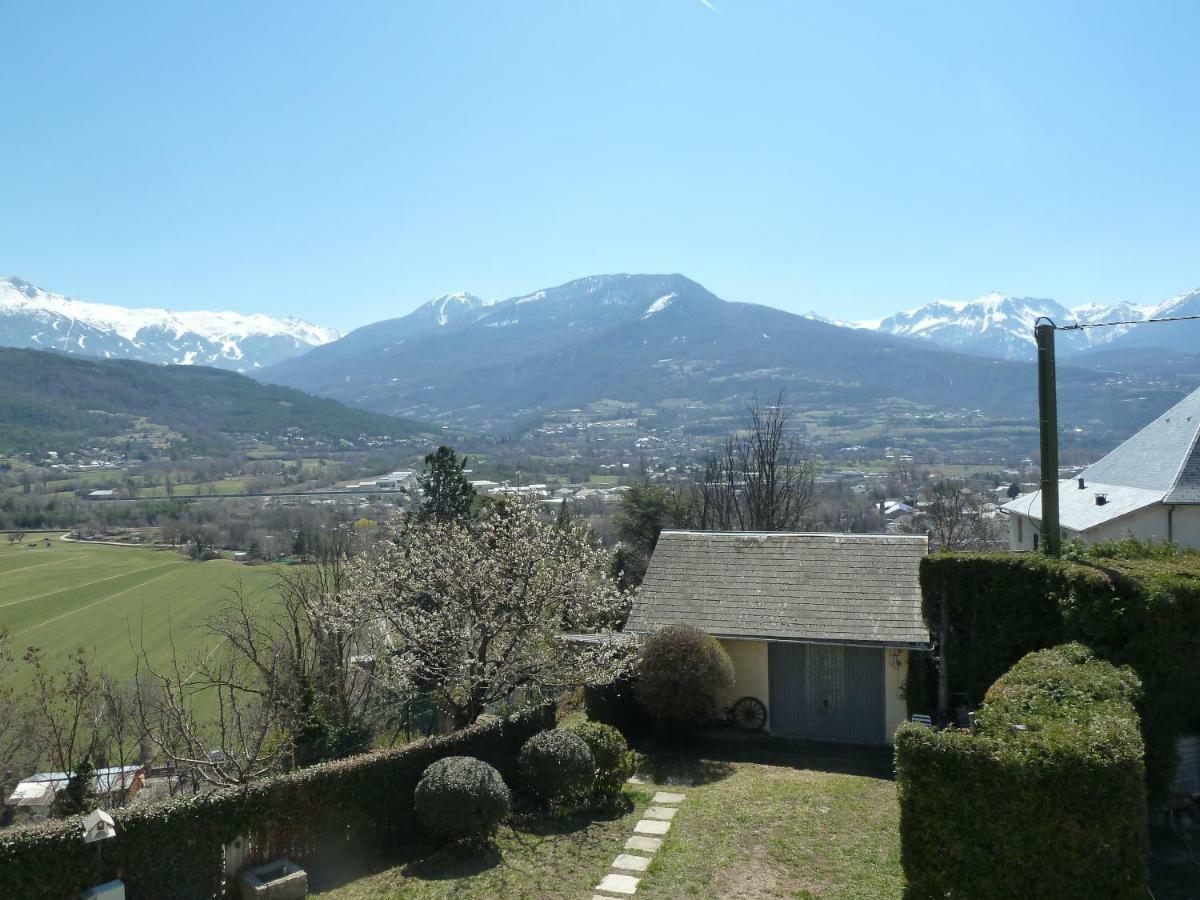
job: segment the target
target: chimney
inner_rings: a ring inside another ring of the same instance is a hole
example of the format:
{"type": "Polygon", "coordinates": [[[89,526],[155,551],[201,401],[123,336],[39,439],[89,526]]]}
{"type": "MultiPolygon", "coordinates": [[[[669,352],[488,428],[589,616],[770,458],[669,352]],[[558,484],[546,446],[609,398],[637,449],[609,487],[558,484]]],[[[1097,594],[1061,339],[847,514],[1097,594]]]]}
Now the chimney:
{"type": "Polygon", "coordinates": [[[1085,480],[1082,476],[1077,479],[1078,483],[1078,489],[1082,490],[1086,488],[1085,480]]]}
{"type": "Polygon", "coordinates": [[[1107,502],[1107,495],[1103,493],[1097,493],[1095,496],[1096,505],[1101,506],[1105,505],[1107,502]]]}

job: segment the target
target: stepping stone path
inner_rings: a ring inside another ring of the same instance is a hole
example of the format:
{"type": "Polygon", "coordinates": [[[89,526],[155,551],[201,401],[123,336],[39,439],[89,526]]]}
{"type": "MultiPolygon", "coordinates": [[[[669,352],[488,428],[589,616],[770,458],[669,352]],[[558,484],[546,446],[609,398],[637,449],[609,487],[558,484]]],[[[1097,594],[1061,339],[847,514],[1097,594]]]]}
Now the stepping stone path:
{"type": "Polygon", "coordinates": [[[652,804],[645,812],[645,817],[635,824],[634,834],[625,842],[624,851],[618,855],[613,862],[610,870],[596,887],[591,900],[613,900],[617,898],[627,898],[635,895],[640,879],[636,873],[644,873],[662,844],[662,837],[670,830],[673,819],[678,811],[678,805],[685,800],[686,794],[659,791],[653,797],[652,804]]]}

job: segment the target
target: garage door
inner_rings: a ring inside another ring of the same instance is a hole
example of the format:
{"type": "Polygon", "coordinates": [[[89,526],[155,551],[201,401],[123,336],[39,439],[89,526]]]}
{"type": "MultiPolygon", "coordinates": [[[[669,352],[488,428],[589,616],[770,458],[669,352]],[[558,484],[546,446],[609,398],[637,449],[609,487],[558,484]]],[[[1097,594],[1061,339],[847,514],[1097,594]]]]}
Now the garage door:
{"type": "Polygon", "coordinates": [[[769,674],[771,730],[777,733],[819,740],[885,744],[884,662],[882,648],[825,645],[770,643],[769,648],[769,674]]]}

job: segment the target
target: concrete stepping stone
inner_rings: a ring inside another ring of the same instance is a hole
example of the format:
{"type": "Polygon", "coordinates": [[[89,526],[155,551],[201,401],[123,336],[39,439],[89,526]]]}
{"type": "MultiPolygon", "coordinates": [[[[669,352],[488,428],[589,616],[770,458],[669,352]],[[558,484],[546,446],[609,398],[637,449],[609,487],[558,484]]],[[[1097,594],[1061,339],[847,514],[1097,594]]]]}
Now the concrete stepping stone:
{"type": "Polygon", "coordinates": [[[595,890],[610,892],[608,893],[630,896],[635,894],[640,879],[633,876],[614,873],[608,873],[595,890]]]}
{"type": "Polygon", "coordinates": [[[686,794],[659,791],[654,796],[652,800],[653,804],[658,805],[662,804],[669,805],[675,805],[683,802],[686,798],[686,794]]]}
{"type": "Polygon", "coordinates": [[[671,823],[668,821],[644,819],[638,822],[634,828],[635,834],[654,836],[660,836],[664,835],[669,831],[671,823]]]}
{"type": "Polygon", "coordinates": [[[678,811],[676,808],[670,807],[651,806],[647,808],[644,814],[646,818],[664,821],[671,821],[678,811]]]}
{"type": "Polygon", "coordinates": [[[644,872],[649,866],[652,860],[647,857],[637,856],[623,853],[618,855],[612,864],[611,868],[616,869],[634,872],[644,872]]]}
{"type": "Polygon", "coordinates": [[[634,835],[627,840],[624,846],[625,850],[633,850],[651,853],[657,852],[660,848],[662,844],[662,839],[657,837],[649,837],[641,835],[634,835]]]}

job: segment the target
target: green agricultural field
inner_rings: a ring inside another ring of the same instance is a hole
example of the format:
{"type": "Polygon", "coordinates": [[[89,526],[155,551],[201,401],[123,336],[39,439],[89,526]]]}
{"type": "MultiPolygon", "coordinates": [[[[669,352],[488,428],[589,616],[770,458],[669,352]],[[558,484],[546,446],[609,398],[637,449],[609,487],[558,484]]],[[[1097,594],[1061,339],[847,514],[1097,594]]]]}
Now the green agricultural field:
{"type": "MultiPolygon", "coordinates": [[[[133,675],[135,655],[130,643],[145,645],[151,662],[160,666],[170,661],[172,634],[182,662],[200,658],[216,646],[204,624],[230,599],[229,589],[240,582],[246,594],[259,602],[269,602],[275,577],[270,567],[249,567],[229,561],[192,562],[172,551],[62,542],[57,535],[38,535],[35,548],[32,535],[14,546],[0,540],[0,626],[10,631],[15,656],[31,646],[42,648],[51,664],[62,663],[76,647],[94,653],[95,667],[121,679],[133,675]]],[[[24,664],[16,664],[11,678],[26,678],[24,664]]]]}

